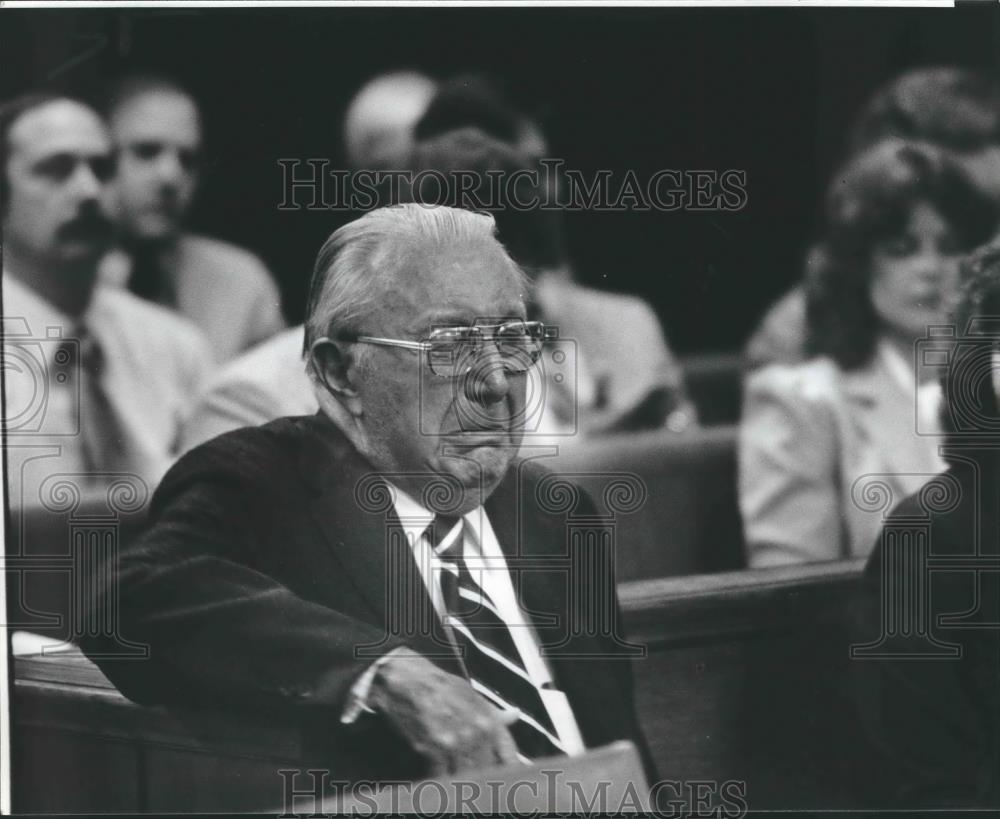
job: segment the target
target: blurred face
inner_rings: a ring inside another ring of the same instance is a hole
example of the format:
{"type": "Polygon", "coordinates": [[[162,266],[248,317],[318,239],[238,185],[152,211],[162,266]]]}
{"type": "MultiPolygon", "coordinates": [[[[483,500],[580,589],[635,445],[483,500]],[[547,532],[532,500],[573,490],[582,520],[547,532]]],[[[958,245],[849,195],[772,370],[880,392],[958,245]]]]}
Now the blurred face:
{"type": "MultiPolygon", "coordinates": [[[[462,489],[460,513],[476,508],[497,487],[521,443],[527,373],[509,373],[502,367],[495,344],[484,343],[471,374],[452,379],[437,376],[428,369],[426,352],[361,344],[353,346],[360,358],[355,377],[363,412],[360,420],[372,451],[365,453],[381,472],[454,477],[462,489]]],[[[481,240],[463,245],[412,250],[400,264],[399,280],[406,284],[388,291],[376,312],[361,326],[359,334],[422,341],[434,327],[471,325],[526,317],[523,296],[509,259],[495,240],[481,240]]],[[[416,477],[409,486],[419,500],[422,482],[416,477]]],[[[407,479],[395,480],[407,489],[407,479]]]]}
{"type": "Polygon", "coordinates": [[[874,308],[886,331],[910,339],[915,339],[924,335],[929,325],[944,323],[947,319],[949,304],[957,285],[959,260],[962,253],[957,236],[936,210],[928,204],[918,202],[902,232],[898,236],[878,242],[872,252],[871,298],[874,308]]]}
{"type": "Polygon", "coordinates": [[[28,111],[15,121],[9,132],[9,158],[6,170],[9,196],[3,219],[3,236],[8,250],[41,264],[57,266],[97,260],[106,251],[112,237],[112,227],[107,210],[107,184],[113,165],[111,142],[100,119],[87,107],[69,100],[57,100],[28,111]]]}
{"type": "Polygon", "coordinates": [[[151,240],[170,238],[178,233],[195,193],[201,138],[199,118],[195,105],[187,96],[171,91],[154,91],[134,97],[116,110],[111,120],[112,133],[120,152],[115,183],[122,226],[127,233],[135,238],[151,240]]]}

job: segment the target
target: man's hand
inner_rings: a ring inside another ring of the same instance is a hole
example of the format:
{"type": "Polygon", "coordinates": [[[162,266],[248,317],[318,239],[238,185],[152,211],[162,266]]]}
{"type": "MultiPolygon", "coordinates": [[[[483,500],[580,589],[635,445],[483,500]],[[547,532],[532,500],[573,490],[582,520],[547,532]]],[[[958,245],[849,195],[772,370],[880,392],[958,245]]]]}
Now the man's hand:
{"type": "Polygon", "coordinates": [[[441,670],[426,658],[412,655],[393,656],[379,668],[368,698],[369,705],[385,715],[415,751],[428,761],[431,775],[453,773],[465,769],[517,763],[517,748],[506,726],[517,720],[517,712],[505,713],[494,707],[475,691],[466,680],[441,670]]]}

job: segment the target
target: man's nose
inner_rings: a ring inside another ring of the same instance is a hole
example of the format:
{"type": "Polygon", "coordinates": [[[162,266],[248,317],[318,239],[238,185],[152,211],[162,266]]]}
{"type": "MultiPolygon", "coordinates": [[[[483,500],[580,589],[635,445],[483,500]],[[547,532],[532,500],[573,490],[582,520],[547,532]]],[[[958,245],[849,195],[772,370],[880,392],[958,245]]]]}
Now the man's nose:
{"type": "Polygon", "coordinates": [[[177,151],[171,150],[162,150],[157,158],[156,167],[156,175],[160,183],[176,185],[180,184],[185,173],[184,168],[177,151]]]}
{"type": "Polygon", "coordinates": [[[505,367],[495,344],[487,341],[485,348],[481,351],[472,368],[465,378],[464,388],[468,399],[478,404],[487,405],[502,401],[509,394],[510,386],[505,367]]]}
{"type": "Polygon", "coordinates": [[[938,280],[943,276],[947,269],[950,259],[936,248],[932,247],[928,247],[923,250],[915,261],[915,267],[917,275],[926,280],[938,280]]]}
{"type": "Polygon", "coordinates": [[[94,171],[90,164],[85,162],[79,162],[73,177],[73,187],[79,199],[83,201],[97,201],[105,190],[105,184],[94,171]]]}

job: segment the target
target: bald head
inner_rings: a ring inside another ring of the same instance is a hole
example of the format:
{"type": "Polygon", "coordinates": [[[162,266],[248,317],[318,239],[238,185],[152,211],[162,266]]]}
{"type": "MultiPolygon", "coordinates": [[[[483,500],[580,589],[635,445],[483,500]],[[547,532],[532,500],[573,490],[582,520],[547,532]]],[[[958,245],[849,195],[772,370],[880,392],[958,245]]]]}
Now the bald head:
{"type": "Polygon", "coordinates": [[[348,163],[353,169],[370,168],[403,168],[411,146],[413,127],[426,110],[436,90],[436,82],[417,72],[401,71],[379,75],[369,81],[356,93],[347,110],[344,126],[344,140],[348,163]]]}

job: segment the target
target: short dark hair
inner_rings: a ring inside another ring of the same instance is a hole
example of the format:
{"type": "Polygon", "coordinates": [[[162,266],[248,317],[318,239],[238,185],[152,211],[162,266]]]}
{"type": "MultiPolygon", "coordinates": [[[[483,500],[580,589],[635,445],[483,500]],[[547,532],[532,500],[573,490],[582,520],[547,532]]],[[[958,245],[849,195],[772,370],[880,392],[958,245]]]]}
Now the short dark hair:
{"type": "Polygon", "coordinates": [[[894,139],[881,142],[851,159],[835,177],[828,195],[825,234],[809,262],[806,274],[807,326],[806,351],[808,355],[828,355],[845,370],[865,366],[874,354],[880,323],[870,298],[871,252],[878,241],[900,234],[915,206],[923,201],[935,208],[957,234],[963,248],[969,250],[992,237],[998,219],[994,204],[975,189],[946,152],[925,144],[913,144],[894,139]]]}
{"type": "Polygon", "coordinates": [[[516,141],[524,121],[524,115],[507,101],[500,87],[493,79],[483,74],[465,74],[443,82],[414,129],[414,138],[419,141],[443,134],[457,129],[469,127],[476,128],[492,138],[509,143],[516,141]]]}
{"type": "Polygon", "coordinates": [[[887,137],[896,137],[913,141],[926,141],[958,151],[977,150],[1000,143],[1000,84],[985,74],[953,67],[936,67],[910,71],[882,86],[871,98],[856,119],[850,141],[853,154],[887,137]]]}
{"type": "Polygon", "coordinates": [[[0,215],[5,214],[9,195],[8,165],[11,150],[9,136],[14,124],[26,113],[56,101],[67,100],[78,101],[66,94],[52,91],[40,91],[25,94],[0,104],[0,215]]]}
{"type": "Polygon", "coordinates": [[[99,106],[103,115],[110,117],[115,111],[134,99],[148,94],[164,92],[177,94],[186,97],[198,108],[197,100],[190,90],[174,79],[164,74],[143,71],[125,73],[110,83],[100,101],[99,106]]]}
{"type": "Polygon", "coordinates": [[[952,319],[959,342],[952,354],[942,378],[943,399],[942,424],[950,444],[956,444],[961,440],[975,440],[985,434],[1000,438],[1000,403],[992,382],[992,355],[1000,335],[1000,243],[992,243],[974,251],[961,262],[960,294],[952,313],[952,319]],[[976,343],[977,336],[982,337],[982,343],[976,343]]]}
{"type": "Polygon", "coordinates": [[[492,214],[497,224],[498,237],[515,261],[532,276],[543,269],[561,266],[565,261],[562,227],[558,210],[540,207],[548,201],[538,164],[509,144],[471,127],[447,132],[417,143],[411,154],[409,168],[418,188],[408,187],[401,192],[403,201],[487,211],[492,214]],[[460,192],[458,173],[472,174],[477,182],[472,191],[460,192]],[[429,173],[421,178],[422,172],[437,172],[432,179],[429,173]],[[477,207],[477,197],[484,207],[477,207]]]}

